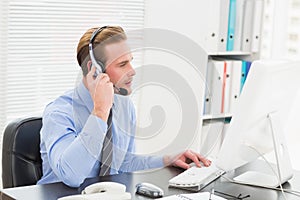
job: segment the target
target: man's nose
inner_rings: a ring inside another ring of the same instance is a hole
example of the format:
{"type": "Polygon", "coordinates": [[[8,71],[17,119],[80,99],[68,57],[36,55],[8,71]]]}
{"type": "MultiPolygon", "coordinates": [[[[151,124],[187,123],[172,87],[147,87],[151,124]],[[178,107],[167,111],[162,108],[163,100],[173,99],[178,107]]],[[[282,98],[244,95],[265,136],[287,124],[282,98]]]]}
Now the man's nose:
{"type": "Polygon", "coordinates": [[[128,74],[130,76],[134,76],[136,74],[135,70],[130,63],[130,68],[128,74]]]}

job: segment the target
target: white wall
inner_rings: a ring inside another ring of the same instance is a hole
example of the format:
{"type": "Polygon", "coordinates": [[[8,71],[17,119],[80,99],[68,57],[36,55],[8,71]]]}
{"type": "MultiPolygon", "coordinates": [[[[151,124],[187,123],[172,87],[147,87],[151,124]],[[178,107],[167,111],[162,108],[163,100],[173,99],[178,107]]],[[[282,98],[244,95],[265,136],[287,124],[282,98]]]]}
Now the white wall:
{"type": "Polygon", "coordinates": [[[205,1],[201,0],[188,0],[190,1],[178,0],[174,1],[170,0],[145,0],[145,27],[169,29],[183,34],[199,43],[202,38],[198,36],[202,33],[201,27],[203,27],[206,22],[203,22],[203,20],[198,20],[199,18],[205,10],[203,5],[205,1]]]}

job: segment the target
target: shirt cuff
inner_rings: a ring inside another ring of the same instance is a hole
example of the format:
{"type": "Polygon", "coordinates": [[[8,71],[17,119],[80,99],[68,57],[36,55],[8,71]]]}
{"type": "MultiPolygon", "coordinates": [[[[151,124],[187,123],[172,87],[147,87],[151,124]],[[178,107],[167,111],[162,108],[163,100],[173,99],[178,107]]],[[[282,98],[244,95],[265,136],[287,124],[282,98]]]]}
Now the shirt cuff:
{"type": "Polygon", "coordinates": [[[152,168],[159,168],[164,167],[163,157],[152,156],[147,159],[149,159],[148,161],[150,170],[152,168]]]}

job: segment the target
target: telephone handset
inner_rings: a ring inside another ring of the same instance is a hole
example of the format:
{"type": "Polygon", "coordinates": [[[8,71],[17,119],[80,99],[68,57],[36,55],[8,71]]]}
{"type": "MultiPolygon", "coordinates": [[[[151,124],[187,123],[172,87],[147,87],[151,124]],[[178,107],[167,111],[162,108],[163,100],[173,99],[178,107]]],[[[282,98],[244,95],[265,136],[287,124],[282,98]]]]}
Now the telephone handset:
{"type": "Polygon", "coordinates": [[[114,182],[98,182],[100,183],[95,183],[86,187],[82,192],[82,194],[102,193],[105,192],[123,193],[127,192],[126,191],[126,186],[122,184],[114,182]]]}
{"type": "Polygon", "coordinates": [[[96,200],[100,199],[121,200],[130,200],[131,198],[131,194],[127,192],[126,191],[126,186],[122,184],[114,182],[98,182],[100,183],[95,183],[86,187],[82,192],[82,194],[77,195],[73,195],[60,198],[57,200],[96,200]]]}

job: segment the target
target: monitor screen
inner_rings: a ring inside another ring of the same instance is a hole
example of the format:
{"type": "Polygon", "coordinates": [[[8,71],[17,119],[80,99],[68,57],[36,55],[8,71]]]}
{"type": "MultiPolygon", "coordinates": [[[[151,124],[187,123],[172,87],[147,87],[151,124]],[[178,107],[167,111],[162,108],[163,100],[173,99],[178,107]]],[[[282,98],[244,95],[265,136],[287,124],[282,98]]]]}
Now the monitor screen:
{"type": "Polygon", "coordinates": [[[276,60],[260,60],[253,62],[243,89],[238,101],[236,108],[233,112],[231,121],[220,150],[216,163],[218,167],[226,171],[230,171],[256,159],[260,156],[273,150],[277,150],[276,159],[281,165],[282,172],[281,183],[292,177],[291,171],[291,167],[287,148],[284,139],[284,125],[290,111],[292,105],[298,93],[300,86],[300,61],[276,60]]]}

